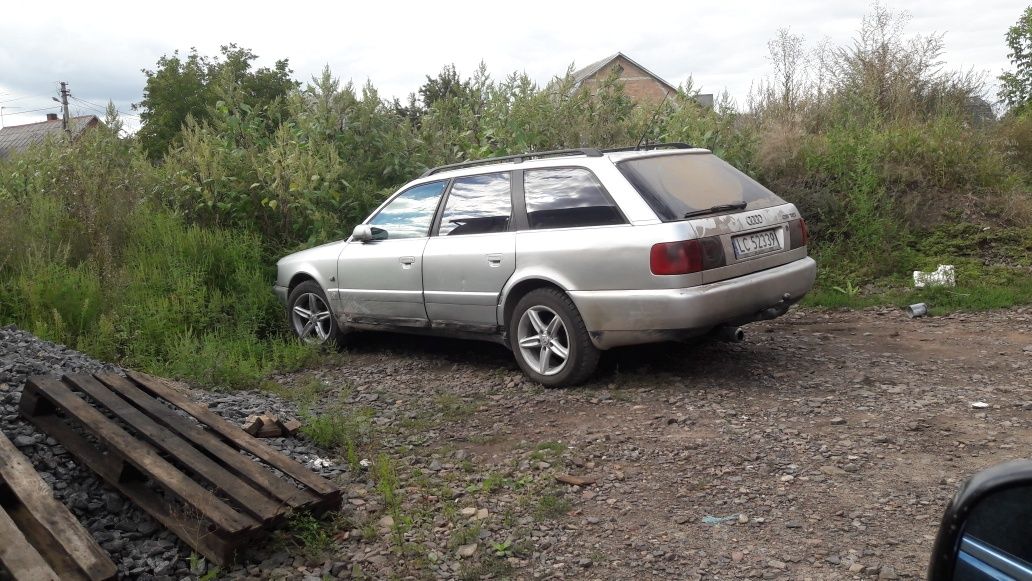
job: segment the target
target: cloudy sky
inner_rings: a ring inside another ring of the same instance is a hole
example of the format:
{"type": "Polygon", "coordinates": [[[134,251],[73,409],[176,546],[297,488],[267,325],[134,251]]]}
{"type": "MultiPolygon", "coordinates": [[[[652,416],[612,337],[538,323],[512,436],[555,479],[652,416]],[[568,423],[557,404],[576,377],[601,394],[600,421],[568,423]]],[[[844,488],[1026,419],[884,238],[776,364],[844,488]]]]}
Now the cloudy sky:
{"type": "MultiPolygon", "coordinates": [[[[233,42],[253,50],[265,65],[288,57],[297,79],[306,81],[326,64],[341,79],[372,80],[384,96],[405,97],[444,65],[453,62],[462,73],[470,73],[482,59],[496,77],[521,70],[543,83],[573,63],[580,67],[620,50],[676,86],[691,75],[704,92],[728,91],[740,101],[769,70],[766,43],[782,26],[804,36],[810,44],[828,36],[835,44],[848,42],[871,4],[863,0],[797,0],[790,2],[727,0],[720,2],[537,2],[361,2],[228,2],[184,0],[159,4],[115,0],[94,6],[62,1],[42,3],[6,3],[0,14],[0,101],[5,125],[41,121],[54,104],[58,81],[68,81],[73,96],[72,113],[87,114],[112,100],[121,111],[131,114],[130,104],[140,100],[145,78],[140,69],[151,68],[161,55],[194,47],[206,54],[216,54],[220,45],[233,42]]],[[[1003,37],[1007,28],[1016,22],[1026,2],[1020,0],[886,0],[888,8],[910,12],[910,33],[945,33],[947,67],[986,71],[991,81],[1008,65],[1003,37]]]]}

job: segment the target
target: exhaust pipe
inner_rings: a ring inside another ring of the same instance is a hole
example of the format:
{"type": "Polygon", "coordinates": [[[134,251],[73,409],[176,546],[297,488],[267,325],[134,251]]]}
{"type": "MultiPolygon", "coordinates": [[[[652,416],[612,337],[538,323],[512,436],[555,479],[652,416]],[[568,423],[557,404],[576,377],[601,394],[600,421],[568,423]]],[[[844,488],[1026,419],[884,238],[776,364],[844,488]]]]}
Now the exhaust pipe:
{"type": "Polygon", "coordinates": [[[740,342],[744,339],[745,332],[741,327],[723,326],[717,329],[716,334],[717,338],[722,341],[735,343],[740,342]]]}

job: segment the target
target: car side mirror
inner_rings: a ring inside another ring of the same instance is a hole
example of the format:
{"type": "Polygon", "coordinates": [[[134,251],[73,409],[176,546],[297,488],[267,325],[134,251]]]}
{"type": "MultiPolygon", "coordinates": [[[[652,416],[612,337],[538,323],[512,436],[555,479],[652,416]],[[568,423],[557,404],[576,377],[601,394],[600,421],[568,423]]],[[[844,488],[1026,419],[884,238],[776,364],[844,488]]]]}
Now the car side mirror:
{"type": "Polygon", "coordinates": [[[384,229],[364,224],[359,224],[353,229],[352,240],[355,241],[366,242],[371,241],[384,240],[388,239],[388,231],[384,229]]]}
{"type": "Polygon", "coordinates": [[[955,581],[1013,579],[1019,581],[1032,581],[1032,461],[1020,460],[995,466],[976,474],[961,486],[945,512],[933,551],[928,574],[928,580],[955,581]]]}
{"type": "Polygon", "coordinates": [[[364,224],[360,224],[355,226],[353,231],[352,238],[355,241],[365,242],[373,239],[372,228],[368,225],[364,224]]]}

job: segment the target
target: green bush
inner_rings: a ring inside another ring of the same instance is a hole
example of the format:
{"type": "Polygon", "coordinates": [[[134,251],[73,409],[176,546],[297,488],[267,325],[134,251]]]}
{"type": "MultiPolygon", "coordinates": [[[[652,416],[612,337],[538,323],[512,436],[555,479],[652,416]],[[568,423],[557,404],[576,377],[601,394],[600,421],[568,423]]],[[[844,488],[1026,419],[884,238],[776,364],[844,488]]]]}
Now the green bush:
{"type": "Polygon", "coordinates": [[[257,234],[188,224],[182,218],[146,198],[153,171],[134,149],[112,132],[100,129],[72,145],[55,141],[42,145],[1,168],[0,191],[0,322],[12,322],[41,336],[108,360],[156,373],[192,380],[210,386],[236,387],[253,384],[272,370],[297,367],[313,355],[311,350],[287,338],[282,329],[282,309],[271,292],[272,267],[257,234]]]}

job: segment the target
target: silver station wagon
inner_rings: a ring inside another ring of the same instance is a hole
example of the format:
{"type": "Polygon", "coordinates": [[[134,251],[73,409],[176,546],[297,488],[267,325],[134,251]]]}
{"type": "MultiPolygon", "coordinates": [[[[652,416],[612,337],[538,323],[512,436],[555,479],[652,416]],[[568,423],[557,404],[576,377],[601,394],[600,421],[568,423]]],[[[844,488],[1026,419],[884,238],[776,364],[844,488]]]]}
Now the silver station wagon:
{"type": "Polygon", "coordinates": [[[279,260],[275,291],[286,306],[291,329],[303,340],[315,343],[337,340],[356,330],[385,330],[496,341],[509,347],[526,375],[547,386],[573,385],[592,375],[602,351],[617,346],[677,340],[708,334],[730,341],[742,340],[741,324],[780,317],[812,288],[817,268],[807,252],[808,231],[797,209],[710,152],[679,143],[620,150],[585,149],[532,153],[432,168],[389,198],[346,239],[293,254],[279,260]]]}

